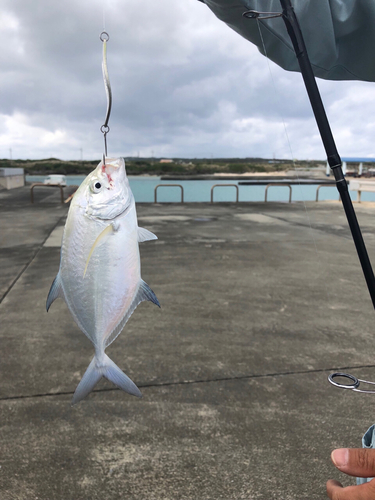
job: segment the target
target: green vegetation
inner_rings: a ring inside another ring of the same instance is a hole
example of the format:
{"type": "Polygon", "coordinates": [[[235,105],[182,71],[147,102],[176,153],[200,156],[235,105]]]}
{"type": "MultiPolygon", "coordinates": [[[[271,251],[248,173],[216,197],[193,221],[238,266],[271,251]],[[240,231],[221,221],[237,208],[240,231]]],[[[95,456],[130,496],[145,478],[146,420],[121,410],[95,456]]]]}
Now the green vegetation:
{"type": "MultiPolygon", "coordinates": [[[[237,158],[201,159],[175,159],[171,162],[164,162],[157,158],[125,158],[127,175],[178,175],[183,176],[190,175],[211,175],[217,173],[239,174],[248,173],[259,173],[283,171],[298,168],[309,169],[318,167],[323,162],[311,161],[271,160],[256,158],[241,159],[237,158]]],[[[0,159],[0,168],[23,167],[26,174],[37,175],[61,174],[68,175],[86,175],[96,167],[100,159],[89,161],[64,161],[53,158],[38,160],[14,160],[0,159]]]]}

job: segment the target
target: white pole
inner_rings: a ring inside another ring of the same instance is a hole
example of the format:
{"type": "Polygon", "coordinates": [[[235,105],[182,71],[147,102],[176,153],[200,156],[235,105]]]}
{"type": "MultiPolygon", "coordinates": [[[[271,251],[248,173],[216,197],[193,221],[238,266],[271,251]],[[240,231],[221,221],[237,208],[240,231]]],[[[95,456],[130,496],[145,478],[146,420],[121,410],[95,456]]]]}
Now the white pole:
{"type": "Polygon", "coordinates": [[[328,162],[327,160],[326,167],[326,176],[329,177],[330,175],[330,167],[328,162]]]}
{"type": "Polygon", "coordinates": [[[343,175],[346,175],[347,169],[347,162],[344,161],[343,163],[343,167],[342,169],[343,171],[343,175]]]}
{"type": "Polygon", "coordinates": [[[363,165],[362,161],[359,165],[359,176],[361,176],[363,172],[363,165]]]}

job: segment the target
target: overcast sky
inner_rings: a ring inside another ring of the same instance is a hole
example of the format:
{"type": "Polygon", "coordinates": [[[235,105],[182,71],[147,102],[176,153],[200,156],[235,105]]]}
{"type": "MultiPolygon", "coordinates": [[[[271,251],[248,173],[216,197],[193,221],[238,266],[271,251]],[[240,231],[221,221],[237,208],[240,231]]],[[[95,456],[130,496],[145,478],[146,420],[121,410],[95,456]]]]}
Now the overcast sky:
{"type": "MultiPolygon", "coordinates": [[[[106,99],[101,70],[102,44],[99,39],[104,24],[111,38],[108,44],[108,66],[113,95],[113,104],[108,137],[108,155],[114,156],[197,157],[245,157],[325,159],[324,153],[300,74],[286,72],[262,56],[255,47],[218,20],[204,4],[196,0],[2,0],[0,19],[2,42],[0,57],[0,157],[30,159],[53,157],[64,159],[81,159],[81,148],[84,159],[99,159],[103,151],[103,138],[100,129],[105,117],[106,99]]],[[[345,156],[375,156],[375,84],[360,82],[330,82],[318,80],[340,155],[345,156]]]]}

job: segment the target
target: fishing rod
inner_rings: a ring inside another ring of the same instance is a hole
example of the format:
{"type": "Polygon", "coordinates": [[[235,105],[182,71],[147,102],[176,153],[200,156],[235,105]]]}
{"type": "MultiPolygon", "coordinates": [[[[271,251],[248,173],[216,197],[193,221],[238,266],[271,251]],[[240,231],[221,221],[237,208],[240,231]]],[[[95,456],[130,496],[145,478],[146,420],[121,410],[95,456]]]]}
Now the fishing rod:
{"type": "Polygon", "coordinates": [[[333,172],[335,179],[337,188],[341,196],[342,202],[357,251],[367,285],[374,306],[375,308],[375,278],[353,205],[351,200],[347,183],[343,175],[341,158],[338,153],[332,133],[320,95],[319,91],[307,52],[299,24],[290,0],[279,0],[283,9],[283,19],[294,48],[315,117],[321,137],[327,156],[327,160],[333,172]]]}
{"type": "MultiPolygon", "coordinates": [[[[337,190],[340,194],[344,209],[363,272],[374,308],[375,308],[375,277],[352,202],[350,196],[348,186],[342,170],[342,163],[333,136],[308,55],[299,23],[292,5],[291,0],[280,0],[282,12],[258,12],[251,9],[242,15],[247,18],[262,20],[281,16],[285,24],[294,49],[311,105],[320,134],[327,156],[327,160],[335,178],[337,190]]],[[[375,393],[375,391],[363,391],[358,388],[360,382],[374,384],[374,383],[358,379],[352,375],[344,373],[334,373],[329,376],[329,380],[333,385],[354,390],[358,392],[368,392],[375,393]],[[333,379],[337,377],[341,377],[351,380],[351,384],[340,384],[333,379]]]]}
{"type": "Polygon", "coordinates": [[[342,202],[364,275],[373,305],[375,309],[375,277],[352,202],[350,196],[348,186],[342,170],[342,162],[337,150],[333,136],[310,62],[299,23],[290,0],[279,0],[283,10],[281,13],[261,12],[250,10],[242,15],[247,18],[263,20],[275,17],[282,17],[293,45],[305,85],[320,134],[326,153],[328,163],[333,172],[335,179],[337,188],[340,194],[342,202]]]}

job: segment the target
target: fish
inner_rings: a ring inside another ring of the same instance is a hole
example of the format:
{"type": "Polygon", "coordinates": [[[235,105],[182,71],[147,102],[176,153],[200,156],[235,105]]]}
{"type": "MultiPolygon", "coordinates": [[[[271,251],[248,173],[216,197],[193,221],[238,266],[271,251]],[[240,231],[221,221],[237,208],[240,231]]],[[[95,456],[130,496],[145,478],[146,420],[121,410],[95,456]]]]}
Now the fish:
{"type": "Polygon", "coordinates": [[[95,354],[74,393],[72,403],[74,405],[86,397],[93,389],[103,376],[125,392],[138,397],[143,397],[135,383],[106,355],[105,350],[117,337],[138,305],[143,301],[149,301],[160,307],[158,299],[146,282],[142,280],[139,247],[140,242],[156,240],[157,236],[148,230],[138,226],[135,202],[126,173],[124,158],[103,158],[96,169],[87,176],[76,192],[72,200],[64,229],[60,255],[60,265],[58,273],[51,286],[46,303],[47,312],[58,297],[63,299],[80,330],[87,336],[94,346],[95,354]]]}

